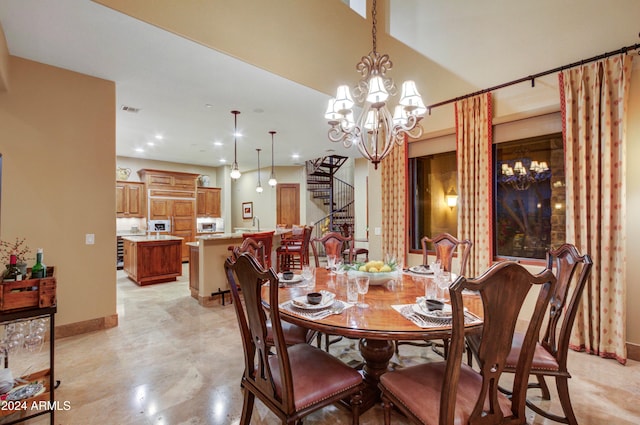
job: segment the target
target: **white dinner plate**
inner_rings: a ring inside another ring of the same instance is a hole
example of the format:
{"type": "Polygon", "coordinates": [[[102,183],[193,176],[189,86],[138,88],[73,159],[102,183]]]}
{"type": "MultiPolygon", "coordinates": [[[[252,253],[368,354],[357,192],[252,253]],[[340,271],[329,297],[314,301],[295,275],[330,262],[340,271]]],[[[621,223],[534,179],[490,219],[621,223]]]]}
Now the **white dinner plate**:
{"type": "Polygon", "coordinates": [[[429,266],[420,265],[409,267],[409,271],[413,273],[419,274],[432,275],[433,273],[429,266]]]}
{"type": "Polygon", "coordinates": [[[335,300],[335,294],[327,291],[320,291],[323,295],[322,301],[318,304],[309,304],[306,295],[297,297],[292,300],[292,305],[297,308],[308,310],[317,310],[327,308],[331,306],[335,300]]]}
{"type": "Polygon", "coordinates": [[[292,283],[296,283],[300,282],[304,280],[303,276],[299,274],[294,274],[292,278],[288,280],[284,279],[282,273],[278,273],[278,276],[280,283],[287,283],[291,284],[292,283]]]}
{"type": "Polygon", "coordinates": [[[451,306],[447,304],[444,305],[443,310],[437,310],[429,311],[424,309],[417,304],[413,304],[412,307],[414,312],[426,317],[437,319],[451,319],[452,313],[451,306]]]}

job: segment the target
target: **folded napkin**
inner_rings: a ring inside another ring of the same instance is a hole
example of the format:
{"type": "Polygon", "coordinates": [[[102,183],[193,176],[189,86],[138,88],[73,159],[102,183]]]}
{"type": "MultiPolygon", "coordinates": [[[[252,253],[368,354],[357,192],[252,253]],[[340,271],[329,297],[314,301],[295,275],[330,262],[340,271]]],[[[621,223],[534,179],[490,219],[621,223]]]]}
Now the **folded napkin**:
{"type": "MultiPolygon", "coordinates": [[[[413,322],[417,327],[424,328],[443,327],[451,325],[451,316],[439,318],[431,317],[418,313],[413,308],[414,304],[405,304],[401,305],[392,305],[392,308],[400,313],[404,317],[413,322]]],[[[482,323],[482,319],[467,311],[465,311],[464,316],[465,325],[477,323],[482,323]]]]}

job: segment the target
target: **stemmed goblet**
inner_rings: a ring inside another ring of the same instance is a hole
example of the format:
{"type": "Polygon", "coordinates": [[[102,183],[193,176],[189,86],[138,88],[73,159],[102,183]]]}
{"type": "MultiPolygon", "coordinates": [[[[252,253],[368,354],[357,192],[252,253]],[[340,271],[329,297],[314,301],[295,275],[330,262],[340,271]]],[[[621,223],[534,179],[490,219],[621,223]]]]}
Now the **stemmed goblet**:
{"type": "Polygon", "coordinates": [[[369,287],[369,276],[357,276],[356,279],[357,288],[359,297],[362,296],[362,300],[358,302],[358,306],[362,308],[368,308],[369,306],[365,302],[365,296],[368,291],[369,287]]]}
{"type": "Polygon", "coordinates": [[[306,282],[306,286],[312,289],[315,285],[315,267],[312,266],[307,264],[308,265],[304,265],[302,271],[302,275],[306,282]]]}
{"type": "Polygon", "coordinates": [[[329,254],[328,256],[327,254],[327,267],[329,271],[329,275],[334,275],[334,271],[336,260],[336,256],[334,255],[329,254]]]}

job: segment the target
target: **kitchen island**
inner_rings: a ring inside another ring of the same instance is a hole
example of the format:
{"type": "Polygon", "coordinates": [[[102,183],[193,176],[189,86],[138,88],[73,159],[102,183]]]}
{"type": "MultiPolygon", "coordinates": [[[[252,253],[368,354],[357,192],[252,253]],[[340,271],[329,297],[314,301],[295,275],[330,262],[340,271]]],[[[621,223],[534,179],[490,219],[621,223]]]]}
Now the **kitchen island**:
{"type": "MultiPolygon", "coordinates": [[[[190,242],[191,247],[190,262],[197,262],[197,279],[194,272],[190,273],[190,282],[191,294],[202,306],[210,306],[216,303],[215,298],[219,295],[224,302],[224,295],[228,293],[229,289],[224,268],[224,262],[230,255],[229,246],[239,246],[243,239],[242,232],[226,233],[197,236],[197,246],[190,242]]],[[[280,243],[282,234],[290,232],[290,229],[279,229],[274,232],[271,256],[280,243]]],[[[257,229],[246,229],[248,233],[257,232],[257,229]]],[[[194,263],[189,267],[196,267],[194,263]]],[[[265,232],[270,230],[260,230],[265,232]]]]}
{"type": "Polygon", "coordinates": [[[123,236],[124,246],[124,260],[123,269],[127,274],[129,278],[139,285],[145,285],[173,281],[182,274],[182,242],[183,238],[169,235],[149,236],[123,236]]]}

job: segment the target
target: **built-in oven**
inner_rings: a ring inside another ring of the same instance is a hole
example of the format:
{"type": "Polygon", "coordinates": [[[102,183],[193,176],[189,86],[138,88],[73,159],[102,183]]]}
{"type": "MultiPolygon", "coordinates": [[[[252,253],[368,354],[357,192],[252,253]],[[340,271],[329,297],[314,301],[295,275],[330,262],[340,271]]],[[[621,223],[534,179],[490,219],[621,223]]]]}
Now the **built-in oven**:
{"type": "Polygon", "coordinates": [[[148,231],[153,232],[170,232],[171,230],[171,221],[169,220],[149,220],[148,226],[148,231]]]}

